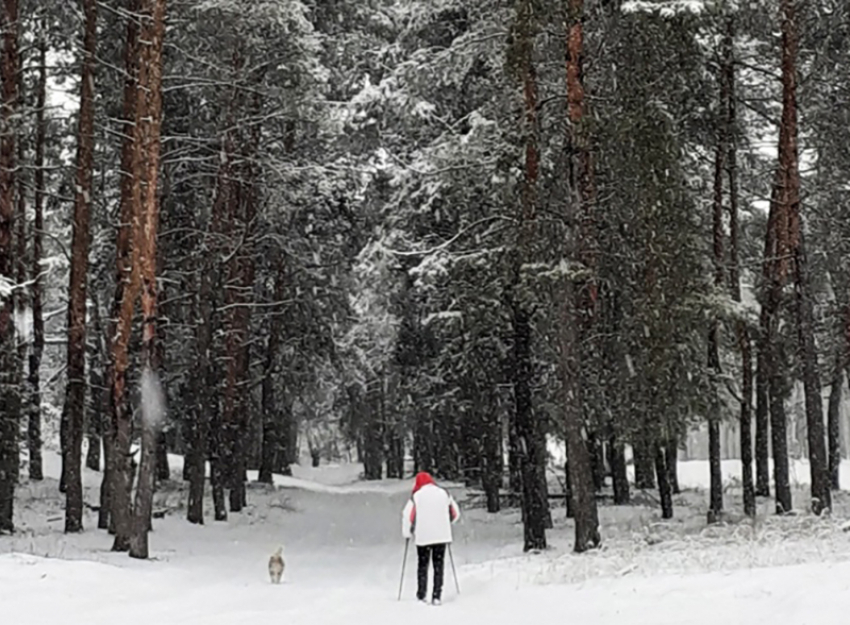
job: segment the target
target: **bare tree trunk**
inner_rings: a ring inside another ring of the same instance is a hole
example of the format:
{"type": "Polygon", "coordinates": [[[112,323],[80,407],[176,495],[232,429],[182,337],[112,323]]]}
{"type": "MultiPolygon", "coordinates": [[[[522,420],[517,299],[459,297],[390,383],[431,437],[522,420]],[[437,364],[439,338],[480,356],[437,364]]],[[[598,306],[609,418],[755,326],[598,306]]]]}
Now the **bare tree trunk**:
{"type": "MultiPolygon", "coordinates": [[[[759,384],[766,384],[767,389],[766,398],[769,404],[771,444],[774,464],[774,481],[776,493],[776,512],[781,515],[792,510],[787,435],[787,420],[784,407],[785,385],[780,338],[778,333],[783,291],[787,275],[789,254],[787,205],[781,201],[782,171],[778,169],[772,194],[766,233],[763,266],[763,290],[760,317],[759,358],[759,384]]],[[[786,143],[787,124],[780,124],[780,145],[786,143]]]]}
{"type": "MultiPolygon", "coordinates": [[[[738,202],[737,169],[737,119],[736,110],[734,50],[735,22],[733,16],[728,16],[724,47],[724,69],[729,90],[726,115],[730,140],[728,158],[726,167],[729,184],[730,247],[730,285],[733,299],[737,302],[742,302],[740,267],[740,236],[738,202]]],[[[753,459],[752,422],[753,374],[752,351],[748,327],[744,320],[737,320],[736,325],[736,333],[742,360],[742,394],[740,418],[740,437],[743,501],[744,511],[747,516],[754,517],[756,513],[756,490],[754,486],[752,469],[753,459]]]]}
{"type": "Polygon", "coordinates": [[[788,239],[793,262],[797,326],[800,354],[802,362],[811,481],[812,510],[816,515],[832,507],[825,439],[819,367],[814,332],[814,313],[801,213],[799,163],[797,140],[797,56],[798,44],[796,0],[782,0],[782,64],[783,104],[782,125],[785,131],[780,137],[779,154],[780,181],[779,200],[787,217],[788,239]]]}
{"type": "Polygon", "coordinates": [[[654,457],[653,449],[654,443],[644,424],[636,434],[633,442],[635,477],[635,487],[640,490],[650,490],[655,488],[656,480],[655,480],[654,457]]]}
{"type": "MultiPolygon", "coordinates": [[[[724,247],[723,206],[723,179],[728,153],[728,134],[729,128],[726,120],[721,117],[718,123],[716,142],[714,170],[713,223],[713,242],[714,286],[718,293],[724,290],[726,275],[724,247]]],[[[715,396],[708,422],[709,443],[710,489],[710,501],[708,515],[708,523],[718,523],[723,510],[723,497],[720,434],[719,422],[721,405],[718,397],[715,396]]],[[[719,350],[720,319],[716,315],[711,321],[708,340],[708,364],[717,377],[717,385],[722,374],[719,350]]],[[[728,109],[730,94],[729,75],[721,66],[720,79],[719,109],[725,113],[728,109]]]]}
{"type": "Polygon", "coordinates": [[[580,553],[598,546],[601,542],[595,492],[604,480],[603,463],[596,453],[597,479],[594,479],[593,463],[582,431],[585,426],[583,371],[588,355],[592,357],[597,350],[595,332],[598,289],[596,278],[597,267],[596,230],[593,212],[594,199],[592,162],[587,131],[587,104],[584,81],[584,0],[569,0],[565,35],[567,55],[566,64],[567,110],[568,125],[567,144],[570,156],[568,176],[572,193],[570,208],[578,218],[580,233],[564,248],[568,255],[577,245],[579,258],[592,277],[576,285],[569,276],[562,281],[561,324],[559,331],[561,340],[560,369],[564,392],[565,424],[569,463],[569,478],[575,516],[575,534],[574,551],[580,553]]]}
{"type": "Polygon", "coordinates": [[[46,118],[45,114],[47,81],[46,55],[47,47],[47,22],[41,21],[38,46],[39,54],[39,71],[37,84],[35,166],[34,181],[35,190],[34,207],[35,215],[32,236],[33,245],[31,298],[33,321],[33,344],[30,352],[28,373],[30,394],[29,403],[27,435],[29,455],[29,478],[37,482],[43,479],[43,469],[41,431],[41,398],[40,369],[44,346],[44,328],[42,294],[42,271],[41,262],[43,255],[44,206],[45,184],[44,180],[45,166],[46,118]]]}
{"type": "Polygon", "coordinates": [[[611,452],[611,462],[614,500],[614,505],[627,505],[630,501],[630,492],[625,453],[625,446],[617,436],[616,431],[613,431],[610,440],[609,445],[611,452]]]}
{"type": "MultiPolygon", "coordinates": [[[[125,53],[126,70],[123,101],[124,133],[121,158],[122,173],[120,205],[121,223],[118,230],[116,246],[117,271],[115,296],[113,302],[109,333],[112,356],[110,385],[112,417],[108,443],[111,449],[109,465],[103,477],[112,481],[106,489],[111,506],[110,522],[115,532],[113,551],[129,551],[131,528],[131,495],[132,475],[130,466],[131,418],[126,395],[126,373],[129,363],[128,351],[134,312],[140,286],[139,237],[141,213],[141,180],[138,174],[141,142],[138,134],[140,124],[136,123],[138,31],[135,19],[128,19],[125,53]]],[[[129,15],[138,14],[139,0],[127,0],[129,15]]]]}
{"type": "Polygon", "coordinates": [[[75,196],[69,293],[68,326],[66,409],[62,415],[68,419],[65,427],[67,448],[63,450],[63,459],[68,465],[64,471],[66,479],[66,503],[65,532],[82,532],[83,498],[82,475],[82,445],[84,425],[86,382],[85,372],[86,356],[86,317],[90,211],[92,191],[94,144],[94,73],[96,58],[97,15],[95,0],[82,0],[82,7],[85,17],[84,42],[78,139],[76,191],[75,196]]]}
{"type": "Polygon", "coordinates": [[[841,406],[844,377],[844,355],[847,346],[842,345],[837,354],[832,377],[830,394],[828,404],[828,444],[830,485],[833,490],[840,490],[840,467],[841,461],[840,428],[841,406]]]}
{"type": "Polygon", "coordinates": [[[666,458],[662,446],[657,442],[655,446],[654,462],[662,508],[662,519],[672,519],[674,513],[672,497],[672,493],[668,477],[668,472],[666,464],[666,458]]]}
{"type": "MultiPolygon", "coordinates": [[[[142,6],[139,57],[139,96],[136,103],[136,123],[140,126],[137,136],[141,142],[141,154],[137,171],[144,176],[144,193],[141,206],[143,229],[140,239],[141,291],[141,304],[143,316],[142,351],[144,369],[155,376],[157,369],[155,345],[157,298],[156,284],[157,250],[156,242],[159,218],[159,203],[157,194],[161,145],[163,44],[165,29],[166,0],[145,0],[142,6]]],[[[130,557],[146,559],[149,554],[148,537],[151,521],[156,444],[160,423],[159,418],[142,418],[142,439],[141,458],[134,511],[133,531],[130,543],[130,557]]]]}
{"type": "MultiPolygon", "coordinates": [[[[15,212],[15,175],[16,137],[15,118],[18,106],[18,61],[17,46],[18,0],[3,0],[2,29],[3,49],[0,64],[0,76],[2,80],[2,108],[0,112],[0,279],[14,284],[14,257],[12,235],[15,212]]],[[[18,403],[14,386],[17,371],[12,297],[0,299],[0,534],[14,531],[13,514],[15,486],[19,458],[18,449],[18,403]]]]}
{"type": "Polygon", "coordinates": [[[763,346],[764,339],[757,339],[756,372],[755,388],[756,392],[756,410],[755,419],[756,423],[755,446],[756,474],[756,495],[762,497],[770,497],[770,474],[769,467],[770,445],[769,386],[769,375],[767,367],[766,350],[763,346]]]}

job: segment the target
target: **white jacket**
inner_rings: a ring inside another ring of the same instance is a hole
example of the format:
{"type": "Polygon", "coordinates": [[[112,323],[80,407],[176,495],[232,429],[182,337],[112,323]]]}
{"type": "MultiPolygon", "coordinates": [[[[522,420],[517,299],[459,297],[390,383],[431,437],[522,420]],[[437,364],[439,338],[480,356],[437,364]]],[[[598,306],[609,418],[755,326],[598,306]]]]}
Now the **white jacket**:
{"type": "Polygon", "coordinates": [[[402,533],[404,538],[415,537],[415,545],[422,546],[452,543],[452,526],[460,517],[459,507],[447,491],[433,484],[428,484],[419,489],[406,504],[402,514],[402,533]]]}

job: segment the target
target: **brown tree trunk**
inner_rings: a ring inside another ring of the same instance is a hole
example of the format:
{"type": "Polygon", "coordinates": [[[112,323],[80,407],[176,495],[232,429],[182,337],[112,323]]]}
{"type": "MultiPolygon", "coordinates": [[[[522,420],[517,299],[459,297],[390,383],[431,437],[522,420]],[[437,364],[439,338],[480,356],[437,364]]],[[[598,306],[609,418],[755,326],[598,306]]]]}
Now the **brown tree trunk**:
{"type": "MultiPolygon", "coordinates": [[[[15,169],[16,143],[15,120],[18,104],[18,61],[17,46],[18,0],[3,0],[2,11],[2,30],[3,48],[0,63],[0,77],[2,81],[2,108],[0,112],[0,280],[9,284],[14,284],[14,257],[12,235],[15,212],[15,169]]],[[[18,405],[14,383],[17,369],[12,297],[4,297],[0,302],[0,533],[14,532],[13,515],[15,484],[19,459],[17,443],[18,431],[18,405]]]]}
{"type": "Polygon", "coordinates": [[[29,478],[37,482],[43,479],[42,443],[41,438],[41,396],[40,369],[44,346],[44,328],[42,294],[42,271],[41,262],[43,255],[44,206],[45,184],[44,180],[45,166],[46,122],[45,110],[46,104],[47,72],[46,64],[47,38],[47,25],[42,21],[39,39],[39,70],[37,86],[35,163],[34,184],[35,188],[34,207],[34,226],[32,234],[33,249],[31,298],[33,321],[33,342],[30,354],[28,371],[30,396],[29,401],[27,436],[29,455],[29,478]]]}
{"type": "Polygon", "coordinates": [[[582,379],[585,354],[593,355],[597,349],[595,331],[598,287],[596,281],[597,260],[592,163],[587,126],[587,105],[584,82],[584,0],[569,0],[565,35],[567,55],[566,74],[568,130],[567,143],[570,157],[568,174],[572,193],[570,210],[578,214],[580,231],[572,244],[564,247],[568,255],[577,243],[579,258],[591,277],[577,285],[568,277],[562,281],[561,324],[559,331],[561,339],[560,369],[564,391],[565,425],[569,462],[569,477],[575,516],[575,534],[574,551],[580,553],[598,546],[601,542],[592,462],[582,431],[585,425],[582,379]]]}
{"type": "Polygon", "coordinates": [[[819,367],[814,332],[814,313],[803,225],[801,216],[799,163],[797,141],[797,56],[798,44],[796,0],[782,0],[782,61],[783,107],[782,124],[786,130],[780,138],[779,161],[781,180],[779,199],[787,215],[788,239],[794,267],[795,305],[800,355],[802,362],[811,481],[812,508],[815,515],[832,508],[825,437],[819,367]]]}
{"type": "Polygon", "coordinates": [[[516,72],[520,82],[524,108],[522,127],[525,144],[525,174],[522,189],[522,199],[518,213],[517,240],[512,263],[512,280],[507,297],[510,306],[513,329],[512,369],[513,374],[514,402],[513,426],[515,437],[512,451],[516,454],[521,492],[522,514],[524,530],[524,551],[546,549],[547,502],[541,489],[544,469],[540,464],[538,425],[533,409],[531,347],[532,336],[531,313],[522,293],[524,282],[522,271],[523,265],[533,259],[535,246],[536,198],[540,159],[537,131],[537,79],[533,56],[534,48],[534,13],[531,0],[523,0],[517,7],[516,23],[518,32],[515,40],[516,72]]]}
{"type": "MultiPolygon", "coordinates": [[[[139,176],[140,142],[138,135],[140,125],[136,123],[138,31],[135,19],[128,19],[125,47],[125,75],[123,111],[124,131],[121,159],[122,178],[121,183],[120,210],[121,222],[117,232],[116,253],[117,267],[115,296],[113,302],[109,336],[112,355],[110,384],[112,421],[107,444],[111,446],[110,464],[103,477],[112,481],[102,492],[106,491],[111,505],[111,523],[115,532],[113,551],[128,551],[131,531],[131,496],[132,474],[130,468],[131,414],[127,406],[126,387],[126,373],[129,363],[128,350],[136,301],[140,286],[140,257],[141,181],[139,176]]],[[[127,0],[129,15],[138,14],[139,0],[127,0]]]]}
{"type": "MultiPolygon", "coordinates": [[[[785,392],[784,365],[782,361],[781,338],[778,333],[783,292],[787,276],[789,254],[787,205],[781,201],[782,171],[778,168],[772,193],[766,233],[763,266],[763,290],[760,317],[760,329],[758,366],[759,384],[766,384],[766,398],[769,407],[771,444],[774,467],[775,502],[778,515],[790,512],[792,507],[787,437],[787,420],[784,406],[785,392]]],[[[780,146],[786,142],[787,124],[780,124],[780,146]]]]}
{"type": "MultiPolygon", "coordinates": [[[[730,140],[728,158],[726,167],[729,184],[730,248],[730,285],[733,299],[737,302],[742,302],[740,267],[740,236],[738,202],[737,169],[737,121],[736,108],[734,50],[735,24],[734,17],[727,17],[727,30],[724,43],[724,69],[729,90],[729,98],[727,103],[726,120],[730,140]]],[[[753,374],[752,351],[748,327],[744,320],[738,320],[735,328],[742,361],[742,394],[740,418],[740,437],[743,501],[744,511],[747,516],[754,517],[756,513],[756,492],[753,481],[752,401],[753,393],[753,374]]]]}
{"type": "Polygon", "coordinates": [[[85,16],[83,62],[80,85],[81,91],[77,155],[77,171],[71,257],[68,316],[68,330],[66,408],[62,416],[67,419],[65,426],[67,448],[63,450],[63,461],[68,464],[64,472],[66,479],[66,503],[65,532],[79,532],[83,529],[82,445],[84,426],[86,383],[85,371],[86,357],[86,318],[90,207],[93,187],[94,125],[94,73],[96,57],[97,14],[95,0],[82,0],[82,8],[85,16]]]}
{"type": "MultiPolygon", "coordinates": [[[[139,95],[136,102],[136,123],[139,127],[137,137],[141,143],[137,170],[144,178],[144,192],[141,206],[143,230],[140,237],[141,293],[141,305],[143,316],[142,349],[143,368],[155,378],[157,369],[155,345],[157,299],[156,282],[157,235],[159,218],[159,203],[157,194],[161,145],[163,45],[165,30],[166,0],[144,0],[141,13],[142,18],[139,42],[139,95]]],[[[130,543],[130,557],[145,559],[149,556],[148,537],[151,519],[157,436],[161,423],[159,414],[142,419],[142,443],[138,482],[134,510],[133,531],[130,543]]]]}

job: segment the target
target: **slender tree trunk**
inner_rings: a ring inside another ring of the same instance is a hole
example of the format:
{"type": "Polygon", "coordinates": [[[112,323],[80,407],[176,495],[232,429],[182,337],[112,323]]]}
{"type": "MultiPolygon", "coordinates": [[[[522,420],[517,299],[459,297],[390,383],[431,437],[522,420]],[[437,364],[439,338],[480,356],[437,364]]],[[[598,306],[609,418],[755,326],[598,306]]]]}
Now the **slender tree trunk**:
{"type": "MultiPolygon", "coordinates": [[[[759,359],[759,376],[765,375],[770,418],[770,429],[772,453],[774,464],[774,475],[776,512],[781,515],[792,510],[787,435],[787,421],[784,404],[785,394],[784,364],[782,356],[781,338],[778,332],[784,288],[787,277],[790,252],[788,237],[788,204],[782,201],[783,174],[780,167],[777,171],[772,193],[766,233],[763,266],[764,289],[760,316],[759,359]]],[[[780,127],[779,145],[787,144],[788,124],[782,123],[780,127]]]]}
{"type": "MultiPolygon", "coordinates": [[[[129,365],[129,345],[136,302],[140,287],[140,258],[141,180],[138,174],[141,140],[139,135],[140,125],[136,121],[138,74],[137,58],[138,52],[138,30],[135,19],[128,19],[125,47],[125,76],[123,109],[124,131],[121,158],[122,171],[120,205],[121,222],[118,229],[116,245],[116,288],[110,324],[110,341],[112,356],[110,367],[112,377],[110,384],[112,419],[108,443],[111,447],[111,468],[103,476],[112,480],[107,489],[111,506],[110,522],[115,532],[113,551],[129,551],[131,528],[131,491],[133,479],[130,458],[130,447],[132,431],[131,415],[126,394],[126,372],[129,365]]],[[[140,0],[126,0],[129,15],[137,15],[140,0]]]]}
{"type": "Polygon", "coordinates": [[[614,502],[615,505],[626,505],[630,503],[630,490],[625,453],[625,446],[618,438],[616,432],[612,432],[609,444],[611,452],[611,461],[614,502]]]}
{"type": "MultiPolygon", "coordinates": [[[[15,207],[14,196],[15,192],[16,118],[18,104],[18,59],[17,48],[18,0],[3,0],[2,11],[2,31],[3,47],[0,59],[0,76],[2,80],[2,108],[0,112],[0,279],[14,284],[14,256],[12,236],[15,207]]],[[[14,531],[13,514],[15,486],[19,458],[17,445],[18,429],[18,404],[14,384],[17,371],[12,297],[0,299],[0,534],[14,531]]]]}
{"type": "Polygon", "coordinates": [[[83,63],[80,85],[81,91],[78,139],[76,191],[75,195],[68,310],[68,330],[66,408],[62,413],[67,419],[65,427],[67,448],[62,453],[67,466],[64,470],[66,480],[66,501],[65,532],[82,532],[83,500],[82,474],[82,445],[84,425],[86,385],[85,377],[87,280],[90,231],[89,230],[94,148],[94,73],[96,58],[97,13],[95,0],[82,0],[82,6],[85,17],[83,63]]]}
{"type": "Polygon", "coordinates": [[[654,444],[644,425],[637,434],[633,444],[635,476],[635,487],[640,490],[651,490],[655,488],[655,474],[653,448],[654,444]]]}
{"type": "Polygon", "coordinates": [[[47,24],[41,21],[38,48],[39,68],[36,99],[36,131],[34,184],[35,188],[34,207],[34,226],[32,234],[33,245],[31,298],[33,322],[33,344],[30,352],[28,376],[30,395],[29,402],[27,436],[29,455],[29,478],[37,482],[43,479],[43,469],[41,431],[41,394],[40,369],[44,346],[44,328],[42,294],[42,271],[41,262],[43,255],[44,206],[45,186],[44,176],[45,172],[46,117],[45,113],[47,81],[46,55],[47,47],[47,24]]]}
{"type": "Polygon", "coordinates": [[[502,435],[501,422],[495,410],[485,410],[484,419],[484,429],[482,445],[483,457],[482,483],[486,496],[488,513],[498,513],[501,508],[500,492],[502,480],[503,462],[500,442],[502,435]]]}
{"type": "Polygon", "coordinates": [[[770,446],[769,385],[768,381],[769,377],[766,359],[766,348],[762,347],[763,339],[757,339],[756,372],[755,386],[756,392],[756,407],[755,420],[756,424],[755,445],[756,477],[756,496],[765,497],[770,497],[770,472],[769,468],[770,446]]]}
{"type": "Polygon", "coordinates": [[[820,376],[814,332],[814,306],[812,298],[803,224],[801,216],[799,164],[797,141],[797,56],[798,44],[796,0],[782,0],[782,61],[783,107],[782,124],[785,128],[779,147],[779,166],[782,180],[779,192],[779,200],[783,205],[783,212],[787,215],[788,239],[794,267],[795,307],[800,355],[802,362],[811,481],[812,508],[815,515],[832,508],[823,416],[820,376]]]}
{"type": "Polygon", "coordinates": [[[261,402],[263,419],[262,436],[261,463],[258,478],[259,483],[273,484],[273,476],[278,448],[278,413],[276,409],[274,395],[274,381],[273,377],[275,357],[278,340],[275,330],[273,321],[266,347],[266,359],[264,369],[264,375],[261,388],[262,396],[261,402]]]}
{"type": "MultiPolygon", "coordinates": [[[[283,328],[281,313],[276,313],[271,318],[266,350],[262,391],[263,435],[259,481],[263,483],[273,484],[273,472],[282,464],[288,468],[289,460],[285,447],[287,437],[284,428],[289,422],[283,418],[283,411],[278,410],[275,394],[275,374],[277,370],[276,364],[283,328]]],[[[273,297],[275,302],[283,302],[285,294],[286,280],[285,268],[281,259],[277,257],[276,262],[279,266],[276,272],[273,297]]]]}
{"type": "Polygon", "coordinates": [[[565,429],[567,442],[567,455],[569,459],[567,474],[575,519],[575,536],[574,551],[580,553],[599,546],[601,541],[590,455],[582,435],[583,426],[580,381],[580,361],[577,328],[578,321],[573,304],[575,294],[570,292],[572,285],[571,280],[564,280],[566,287],[563,294],[560,334],[561,338],[561,378],[564,395],[563,402],[566,410],[565,421],[565,429]]]}
{"type": "Polygon", "coordinates": [[[666,464],[666,459],[663,448],[659,443],[655,444],[654,463],[662,509],[662,519],[672,519],[674,514],[672,497],[672,493],[668,477],[668,472],[666,464]]]}
{"type": "MultiPolygon", "coordinates": [[[[726,274],[724,247],[723,202],[723,179],[728,153],[728,125],[725,119],[721,118],[718,123],[716,142],[714,170],[713,225],[714,286],[718,293],[725,290],[726,274]]],[[[723,510],[723,496],[720,433],[720,414],[721,406],[719,398],[715,396],[708,423],[709,439],[710,501],[708,515],[708,523],[718,523],[723,510]]],[[[708,364],[717,377],[717,385],[722,375],[719,348],[720,319],[716,316],[712,319],[708,340],[708,364]]],[[[723,112],[728,111],[729,94],[728,73],[721,67],[720,80],[719,108],[723,112]]]]}
{"type": "Polygon", "coordinates": [[[840,466],[841,462],[840,429],[841,406],[844,377],[843,356],[847,348],[843,345],[838,352],[831,382],[831,387],[827,410],[829,467],[830,485],[833,490],[840,490],[840,466]]]}
{"type": "Polygon", "coordinates": [[[204,524],[203,506],[207,456],[210,434],[209,428],[210,420],[216,409],[215,393],[205,392],[206,388],[214,388],[215,378],[211,360],[213,348],[213,291],[214,275],[213,254],[208,254],[199,264],[199,276],[200,284],[194,309],[198,312],[199,322],[196,326],[196,335],[198,374],[189,383],[192,397],[196,398],[190,415],[191,423],[189,431],[191,453],[187,456],[189,488],[187,510],[187,520],[193,524],[204,524]]]}
{"type": "Polygon", "coordinates": [[[561,326],[559,330],[561,345],[560,364],[565,410],[565,426],[569,463],[569,477],[575,515],[575,536],[574,551],[580,553],[598,546],[601,542],[595,492],[604,480],[604,463],[594,450],[597,468],[594,477],[593,465],[582,431],[585,426],[583,371],[597,351],[596,336],[598,286],[596,281],[597,259],[592,163],[587,126],[587,104],[584,81],[584,0],[569,0],[565,35],[567,55],[565,73],[566,78],[568,131],[566,140],[570,156],[568,176],[572,193],[570,210],[579,217],[579,236],[564,248],[568,255],[577,244],[579,259],[592,276],[577,285],[569,278],[562,281],[561,326]]]}
{"type": "Polygon", "coordinates": [[[665,463],[668,475],[668,481],[673,494],[680,494],[681,491],[678,478],[678,441],[676,435],[671,435],[668,439],[664,447],[665,463]]]}
{"type": "MultiPolygon", "coordinates": [[[[140,126],[138,136],[141,141],[141,156],[138,169],[145,183],[141,209],[143,229],[140,237],[141,293],[141,305],[143,316],[142,349],[143,368],[155,381],[157,368],[155,345],[157,298],[156,283],[157,251],[156,242],[159,218],[159,203],[157,193],[159,174],[162,109],[162,79],[166,0],[145,0],[142,6],[142,22],[140,35],[139,76],[140,89],[136,104],[136,124],[140,126]]],[[[141,458],[134,511],[133,532],[130,543],[130,557],[145,559],[149,556],[148,536],[151,520],[157,437],[161,426],[160,416],[144,414],[154,408],[143,405],[141,458]]],[[[161,397],[150,398],[143,397],[144,402],[160,401],[161,397]]]]}
{"type": "MultiPolygon", "coordinates": [[[[727,104],[726,119],[730,141],[726,167],[729,186],[730,249],[730,286],[733,299],[738,303],[742,302],[740,267],[740,235],[738,201],[737,168],[737,127],[734,50],[735,18],[730,15],[727,19],[727,28],[724,44],[724,69],[729,90],[729,98],[727,104]]],[[[742,394],[740,418],[740,437],[743,501],[744,511],[747,516],[756,517],[756,489],[753,482],[752,402],[754,381],[753,376],[752,350],[748,327],[744,320],[737,320],[735,328],[742,361],[742,394]]]]}

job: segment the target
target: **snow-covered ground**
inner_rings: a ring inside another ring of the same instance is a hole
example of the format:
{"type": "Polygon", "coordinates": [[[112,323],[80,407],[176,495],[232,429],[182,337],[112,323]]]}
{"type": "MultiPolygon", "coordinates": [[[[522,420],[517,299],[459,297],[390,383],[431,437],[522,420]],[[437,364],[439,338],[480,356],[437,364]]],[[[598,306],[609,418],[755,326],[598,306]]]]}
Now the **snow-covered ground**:
{"type": "MultiPolygon", "coordinates": [[[[294,478],[278,477],[276,487],[250,485],[248,509],[225,522],[193,527],[183,520],[185,495],[179,482],[168,483],[157,495],[156,508],[169,510],[150,537],[154,559],[140,562],[109,552],[111,538],[96,529],[93,513],[87,513],[85,534],[62,535],[62,502],[53,479],[21,486],[17,536],[0,538],[0,625],[77,624],[249,625],[272,622],[292,624],[421,623],[441,623],[520,623],[556,619],[584,625],[622,622],[679,625],[709,623],[845,623],[850,605],[850,533],[841,530],[850,510],[850,498],[840,494],[833,519],[817,519],[807,515],[779,519],[769,515],[769,502],[762,502],[760,519],[705,528],[705,493],[689,492],[677,497],[676,520],[661,523],[649,494],[636,493],[636,506],[600,508],[605,548],[582,556],[571,555],[571,523],[563,519],[563,508],[554,509],[556,528],[549,534],[553,549],[538,555],[521,554],[521,527],[516,511],[493,515],[469,507],[457,528],[454,552],[462,594],[457,595],[448,569],[443,608],[422,607],[414,602],[415,558],[408,561],[403,602],[396,601],[403,549],[398,514],[409,492],[409,482],[358,483],[358,466],[296,468],[294,478]],[[267,558],[278,544],[284,544],[287,567],[283,586],[270,585],[266,571],[267,558]]],[[[704,486],[706,463],[681,463],[682,485],[704,486]]],[[[94,504],[100,475],[86,471],[87,502],[94,504]]],[[[47,475],[58,476],[58,458],[47,457],[47,475]]],[[[727,507],[741,507],[733,488],[729,489],[727,507]]],[[[806,504],[801,491],[794,494],[800,508],[806,504]]]]}

